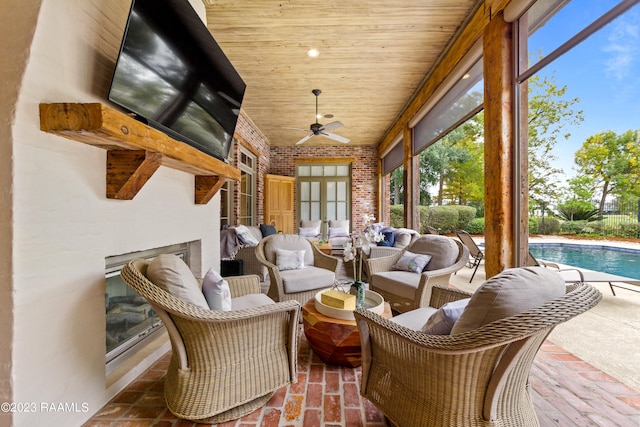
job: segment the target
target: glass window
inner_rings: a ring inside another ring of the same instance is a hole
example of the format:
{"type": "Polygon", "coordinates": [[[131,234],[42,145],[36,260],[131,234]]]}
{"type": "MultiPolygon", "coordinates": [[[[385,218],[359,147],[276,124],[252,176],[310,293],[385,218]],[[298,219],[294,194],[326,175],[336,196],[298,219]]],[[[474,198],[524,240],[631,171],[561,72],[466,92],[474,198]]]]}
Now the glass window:
{"type": "Polygon", "coordinates": [[[527,147],[529,223],[531,232],[581,232],[579,224],[572,226],[577,213],[600,212],[597,221],[590,221],[588,229],[604,235],[623,235],[626,225],[616,223],[621,218],[633,218],[637,223],[637,206],[640,189],[640,142],[637,118],[640,114],[640,106],[637,101],[640,96],[640,6],[638,1],[573,0],[551,7],[552,2],[541,0],[517,21],[520,72],[517,79],[520,102],[518,122],[525,124],[519,130],[519,137],[527,147]],[[541,228],[544,217],[555,214],[560,218],[558,226],[541,228]],[[615,203],[616,216],[609,213],[607,205],[615,203]],[[628,205],[629,211],[619,208],[628,205]]]}
{"type": "Polygon", "coordinates": [[[238,219],[240,224],[249,225],[256,225],[256,172],[255,168],[256,162],[256,157],[251,153],[241,147],[240,161],[239,166],[241,174],[239,189],[239,197],[240,201],[238,219]]]}

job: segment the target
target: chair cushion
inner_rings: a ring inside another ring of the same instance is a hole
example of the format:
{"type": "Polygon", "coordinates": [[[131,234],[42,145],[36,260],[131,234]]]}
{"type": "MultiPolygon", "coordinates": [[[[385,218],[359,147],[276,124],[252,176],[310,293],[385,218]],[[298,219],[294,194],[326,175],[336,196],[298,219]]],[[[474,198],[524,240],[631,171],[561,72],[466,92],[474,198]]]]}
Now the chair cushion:
{"type": "MultiPolygon", "coordinates": [[[[396,295],[403,298],[411,299],[415,299],[415,293],[419,284],[421,276],[417,274],[406,271],[388,271],[374,274],[372,280],[372,286],[383,291],[396,295]]],[[[426,321],[425,317],[422,324],[426,321]]]]}
{"type": "Polygon", "coordinates": [[[331,239],[338,237],[349,237],[349,231],[348,227],[329,227],[329,232],[328,236],[330,240],[331,239]]]}
{"type": "Polygon", "coordinates": [[[420,234],[414,230],[406,228],[398,228],[393,230],[394,235],[395,239],[394,243],[394,247],[400,248],[404,248],[408,246],[411,242],[414,235],[420,234]]]}
{"type": "Polygon", "coordinates": [[[272,225],[260,224],[259,226],[262,237],[266,237],[270,235],[275,234],[277,233],[276,228],[276,227],[272,225]]]}
{"type": "Polygon", "coordinates": [[[286,270],[294,270],[301,269],[305,267],[304,260],[305,250],[297,250],[293,251],[279,248],[276,248],[276,264],[279,270],[283,271],[286,270]]]}
{"type": "Polygon", "coordinates": [[[171,254],[161,254],[149,263],[146,274],[149,280],[162,289],[166,291],[175,297],[204,309],[209,309],[207,301],[201,289],[197,280],[189,268],[184,261],[175,255],[171,254]]]}
{"type": "Polygon", "coordinates": [[[437,309],[432,307],[427,306],[412,310],[393,317],[390,320],[395,323],[415,331],[421,331],[424,325],[426,320],[430,318],[433,314],[437,312],[437,309]]]}
{"type": "Polygon", "coordinates": [[[329,228],[345,228],[348,230],[350,225],[350,221],[347,219],[343,219],[345,220],[329,220],[329,228]]]}
{"type": "Polygon", "coordinates": [[[311,237],[315,238],[320,236],[321,220],[302,220],[300,224],[299,231],[299,235],[303,237],[311,237]]]}
{"type": "Polygon", "coordinates": [[[414,273],[420,274],[431,260],[431,256],[429,255],[416,254],[409,251],[405,251],[400,258],[392,267],[393,270],[408,271],[414,273]]]}
{"type": "Polygon", "coordinates": [[[413,242],[408,249],[414,253],[430,255],[431,259],[426,268],[427,271],[438,270],[452,265],[455,263],[460,251],[458,246],[452,238],[444,236],[427,234],[422,236],[413,242]]]}
{"type": "Polygon", "coordinates": [[[322,268],[311,266],[305,266],[305,268],[298,270],[290,270],[282,271],[281,275],[283,283],[284,293],[297,293],[317,289],[321,289],[331,287],[335,281],[335,275],[332,271],[322,268]]]}
{"type": "Polygon", "coordinates": [[[248,294],[242,296],[231,299],[231,310],[237,310],[254,308],[274,303],[274,301],[270,298],[264,294],[248,294]]]}
{"type": "Polygon", "coordinates": [[[552,270],[541,267],[524,267],[520,268],[508,269],[489,279],[475,291],[460,318],[454,325],[451,335],[460,334],[477,328],[489,323],[538,307],[551,300],[558,298],[566,293],[566,285],[560,274],[552,270]]]}
{"type": "Polygon", "coordinates": [[[210,269],[206,274],[203,280],[202,290],[208,305],[211,310],[228,311],[232,309],[230,288],[228,283],[222,276],[212,269],[210,269]]]}
{"type": "Polygon", "coordinates": [[[449,335],[454,325],[459,319],[470,300],[470,298],[466,298],[447,303],[440,307],[436,312],[432,314],[422,328],[422,331],[427,334],[436,335],[449,335]]]}
{"type": "Polygon", "coordinates": [[[304,261],[305,266],[314,265],[314,257],[310,242],[306,238],[293,234],[277,234],[268,237],[264,243],[263,252],[265,258],[272,264],[276,264],[277,254],[276,249],[295,250],[305,250],[304,261]]]}

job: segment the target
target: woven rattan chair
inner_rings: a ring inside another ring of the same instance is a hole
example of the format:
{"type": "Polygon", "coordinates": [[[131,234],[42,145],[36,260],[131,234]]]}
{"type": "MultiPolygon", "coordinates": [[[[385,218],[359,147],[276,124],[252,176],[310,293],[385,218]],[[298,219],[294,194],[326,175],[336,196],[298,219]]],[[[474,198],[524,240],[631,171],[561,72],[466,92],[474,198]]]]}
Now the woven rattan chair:
{"type": "Polygon", "coordinates": [[[335,283],[335,272],[337,267],[338,259],[323,253],[305,237],[294,234],[276,234],[263,238],[256,248],[256,258],[269,270],[270,284],[267,295],[275,301],[282,301],[293,300],[297,301],[302,305],[317,294],[320,290],[330,288],[335,283]],[[276,249],[295,250],[305,250],[305,268],[298,270],[289,270],[281,271],[277,265],[276,249]]]}
{"type": "MultiPolygon", "coordinates": [[[[168,332],[172,347],[172,355],[165,381],[164,393],[167,406],[175,416],[201,423],[219,423],[239,418],[263,406],[278,389],[297,380],[297,332],[299,305],[293,301],[265,305],[254,308],[230,311],[216,311],[206,310],[180,300],[152,283],[146,276],[148,262],[144,260],[135,260],[125,265],[121,273],[123,280],[150,303],[163,322],[168,332]]],[[[238,276],[226,278],[230,285],[232,298],[260,292],[258,276],[238,276]]]]}
{"type": "Polygon", "coordinates": [[[392,255],[380,258],[366,259],[370,281],[370,289],[382,295],[395,311],[405,312],[429,305],[430,300],[431,288],[437,285],[448,286],[451,274],[463,268],[469,257],[468,249],[461,242],[445,236],[435,235],[424,235],[413,241],[407,248],[392,255]],[[419,274],[402,271],[394,271],[393,267],[406,251],[419,254],[429,254],[425,251],[431,242],[441,242],[447,239],[456,249],[456,257],[445,267],[433,270],[426,270],[419,274]]]}
{"type": "MultiPolygon", "coordinates": [[[[572,318],[595,306],[601,297],[601,293],[587,283],[568,285],[566,295],[551,301],[538,308],[496,321],[458,335],[430,335],[406,328],[364,309],[357,309],[355,314],[362,342],[362,373],[361,394],[379,408],[394,426],[483,426],[539,426],[529,391],[528,377],[535,356],[542,343],[555,326],[572,318]]],[[[447,302],[471,296],[463,292],[435,286],[432,293],[431,305],[436,308],[447,302]]]]}

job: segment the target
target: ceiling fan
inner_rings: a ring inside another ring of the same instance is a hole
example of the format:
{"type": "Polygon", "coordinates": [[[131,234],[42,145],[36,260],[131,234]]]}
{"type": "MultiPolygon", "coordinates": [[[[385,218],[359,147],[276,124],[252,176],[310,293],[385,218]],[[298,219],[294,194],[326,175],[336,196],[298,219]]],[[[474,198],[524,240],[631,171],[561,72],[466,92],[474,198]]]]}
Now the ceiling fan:
{"type": "MultiPolygon", "coordinates": [[[[351,140],[342,136],[328,132],[326,132],[340,127],[344,125],[339,121],[331,122],[325,125],[318,123],[318,97],[321,93],[321,89],[313,89],[312,92],[316,97],[316,122],[310,125],[309,129],[311,133],[299,140],[296,145],[302,144],[314,136],[323,136],[338,142],[347,143],[351,140]]],[[[290,129],[308,131],[307,129],[297,128],[286,128],[290,129]]]]}

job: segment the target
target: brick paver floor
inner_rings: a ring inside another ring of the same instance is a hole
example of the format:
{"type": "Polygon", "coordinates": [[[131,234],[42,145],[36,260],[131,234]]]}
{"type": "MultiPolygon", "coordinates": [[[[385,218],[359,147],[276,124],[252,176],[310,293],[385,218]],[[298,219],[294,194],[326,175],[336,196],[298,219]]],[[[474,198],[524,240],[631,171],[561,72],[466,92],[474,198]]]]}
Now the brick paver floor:
{"type": "MultiPolygon", "coordinates": [[[[531,373],[532,395],[539,419],[542,427],[559,426],[640,427],[640,393],[628,387],[585,362],[547,341],[537,355],[531,373]]],[[[320,427],[346,426],[351,427],[375,427],[387,425],[381,413],[368,401],[359,395],[360,368],[349,368],[325,365],[311,350],[303,333],[300,333],[299,349],[298,382],[277,392],[268,404],[261,409],[241,419],[218,425],[225,427],[272,427],[283,426],[320,427]]],[[[163,397],[164,376],[171,356],[167,354],[85,423],[83,427],[144,427],[148,426],[167,427],[206,426],[175,418],[166,408],[163,397]]]]}

